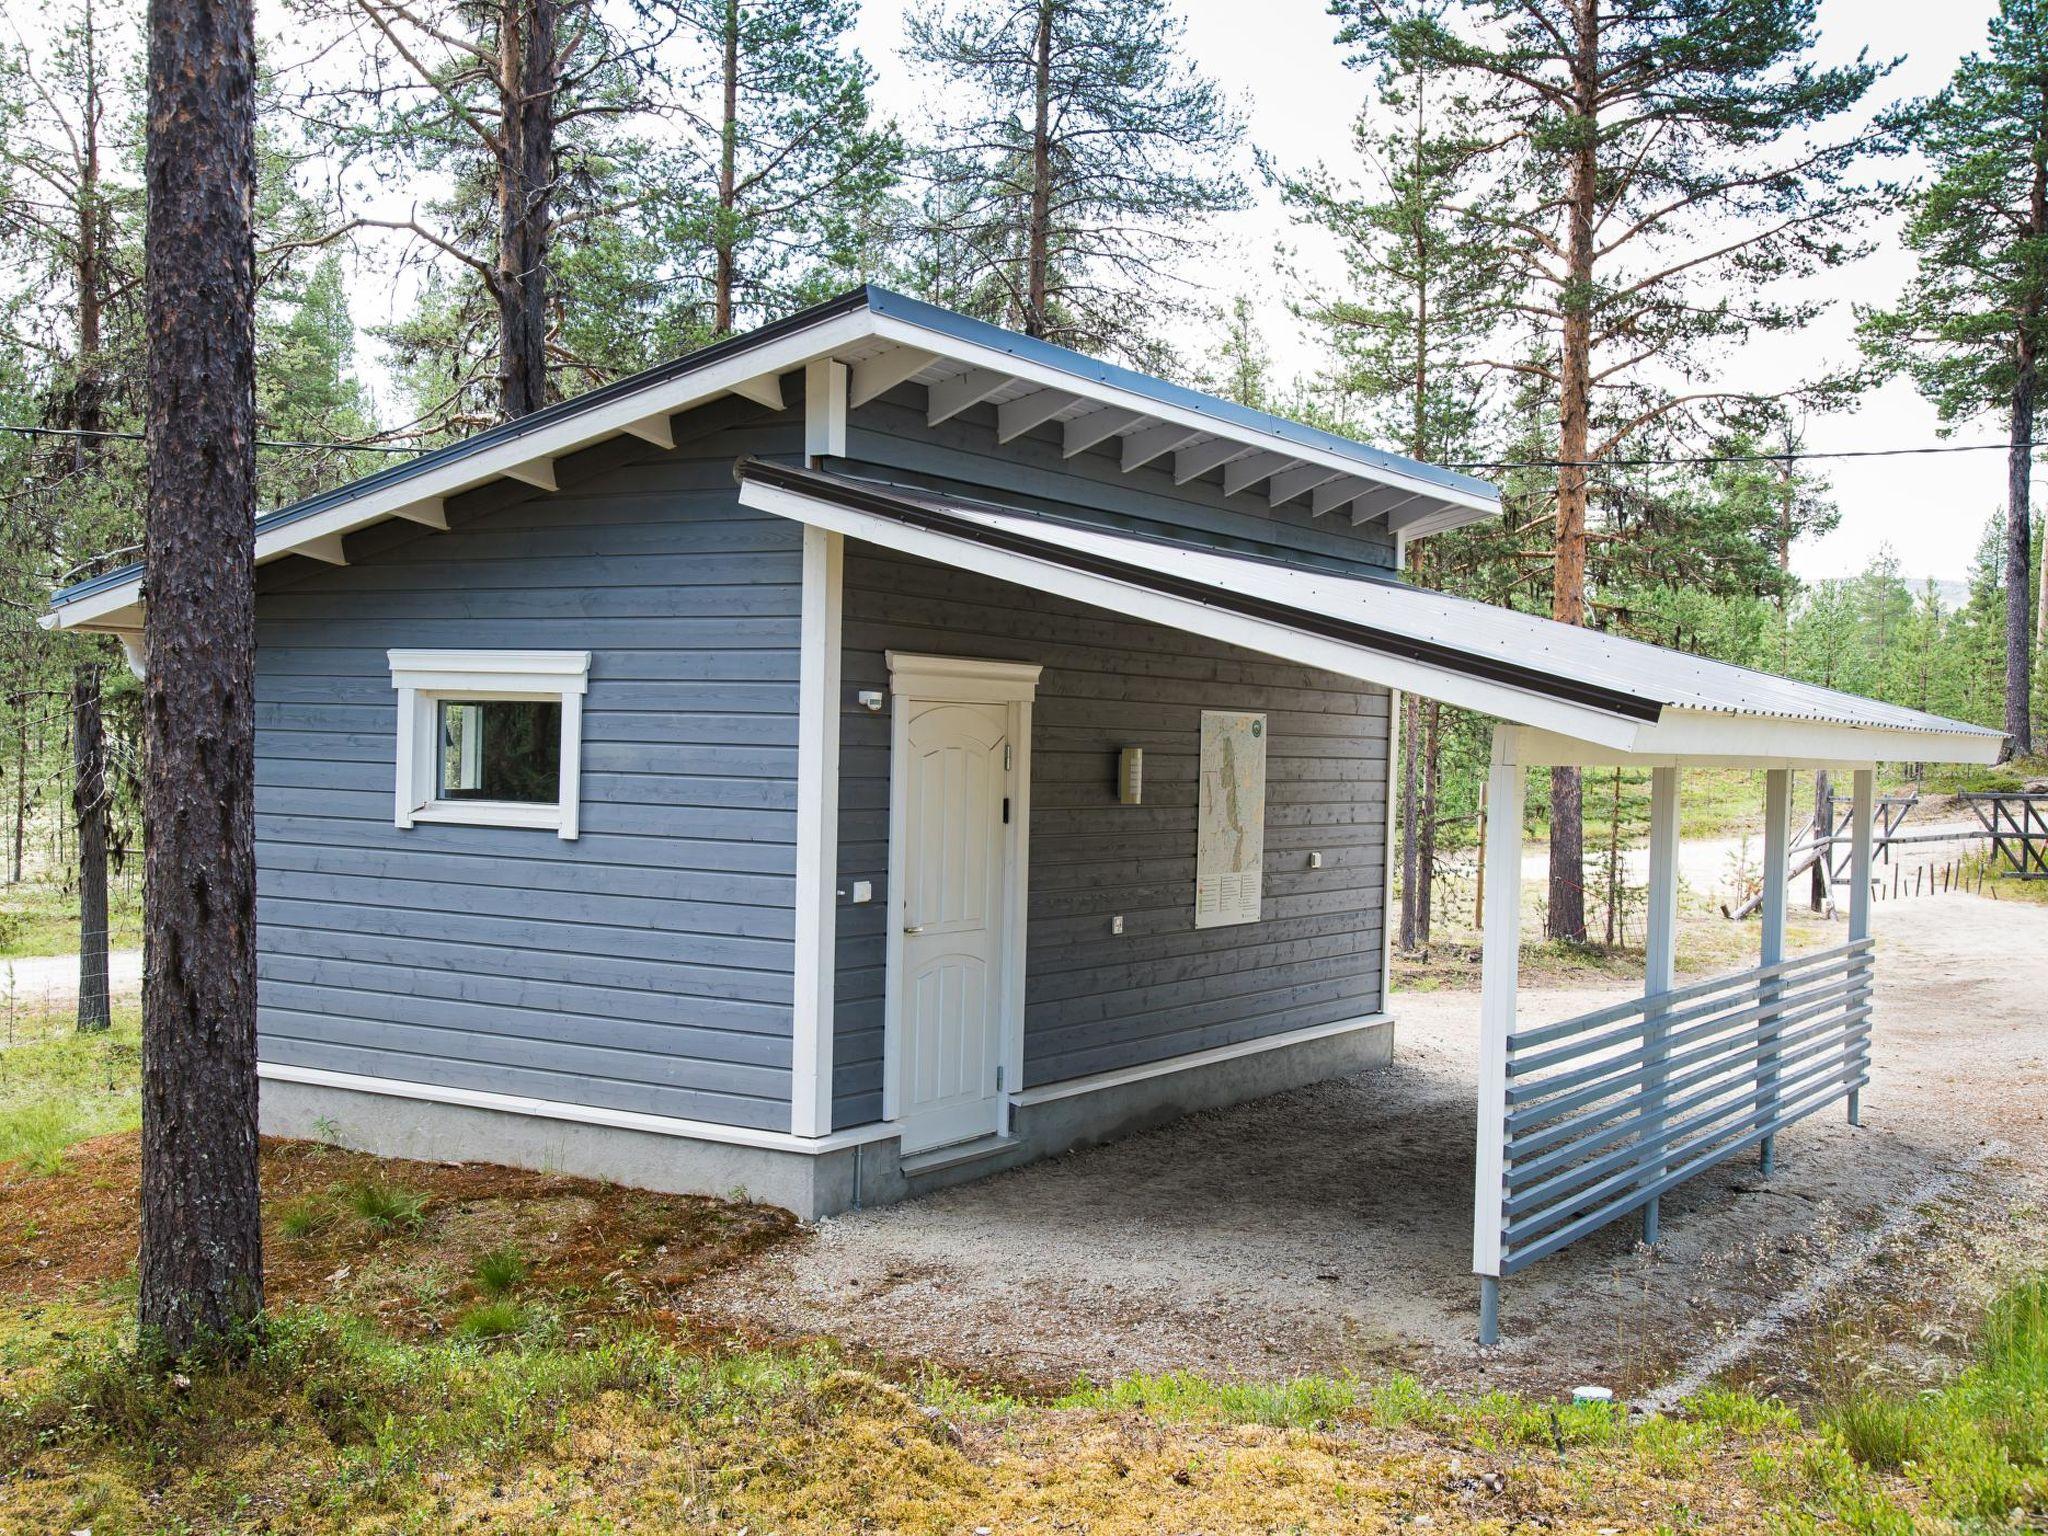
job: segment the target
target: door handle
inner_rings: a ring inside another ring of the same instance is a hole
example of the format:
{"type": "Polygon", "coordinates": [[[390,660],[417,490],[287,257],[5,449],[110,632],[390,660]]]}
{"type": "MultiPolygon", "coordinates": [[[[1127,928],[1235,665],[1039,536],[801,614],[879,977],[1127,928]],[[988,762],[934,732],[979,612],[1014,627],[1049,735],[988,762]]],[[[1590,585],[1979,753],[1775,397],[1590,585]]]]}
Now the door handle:
{"type": "Polygon", "coordinates": [[[903,929],[904,934],[909,935],[916,935],[925,932],[925,925],[919,924],[907,924],[903,929]]]}

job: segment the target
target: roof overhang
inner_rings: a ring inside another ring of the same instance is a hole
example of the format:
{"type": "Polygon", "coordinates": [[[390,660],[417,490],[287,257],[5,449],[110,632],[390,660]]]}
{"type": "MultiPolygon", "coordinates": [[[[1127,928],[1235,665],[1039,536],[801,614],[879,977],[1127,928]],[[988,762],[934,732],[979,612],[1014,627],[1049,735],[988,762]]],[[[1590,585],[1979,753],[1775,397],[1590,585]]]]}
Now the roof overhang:
{"type": "MultiPolygon", "coordinates": [[[[901,384],[925,388],[928,422],[935,426],[974,406],[994,405],[998,443],[1055,423],[1067,456],[1108,447],[1124,472],[1210,480],[1225,496],[1384,526],[1398,542],[1492,516],[1498,512],[1498,492],[1480,480],[1411,461],[872,287],[864,289],[257,519],[255,556],[259,565],[291,555],[345,565],[347,534],[394,517],[445,529],[447,500],[501,479],[554,490],[557,460],[610,438],[629,435],[672,448],[672,417],[729,395],[780,412],[784,377],[823,359],[846,363],[854,408],[901,384]]],[[[132,565],[56,593],[45,626],[133,634],[141,628],[141,571],[132,565]]]]}
{"type": "Polygon", "coordinates": [[[743,505],[880,546],[1365,682],[1417,693],[1526,727],[1525,761],[1535,764],[1806,766],[1898,760],[1992,763],[2003,741],[1998,733],[1825,690],[1807,690],[1833,718],[1804,718],[1674,702],[1642,684],[1641,652],[1668,657],[1696,689],[1708,669],[1742,679],[1742,670],[1622,641],[1638,665],[1629,672],[1543,665],[1543,644],[1482,642],[1459,616],[1483,617],[1496,631],[1505,618],[1531,643],[1569,627],[1384,582],[1300,570],[1246,556],[1220,554],[791,466],[746,459],[737,467],[743,505]],[[1417,614],[1451,613],[1453,622],[1416,623],[1417,614]]]}

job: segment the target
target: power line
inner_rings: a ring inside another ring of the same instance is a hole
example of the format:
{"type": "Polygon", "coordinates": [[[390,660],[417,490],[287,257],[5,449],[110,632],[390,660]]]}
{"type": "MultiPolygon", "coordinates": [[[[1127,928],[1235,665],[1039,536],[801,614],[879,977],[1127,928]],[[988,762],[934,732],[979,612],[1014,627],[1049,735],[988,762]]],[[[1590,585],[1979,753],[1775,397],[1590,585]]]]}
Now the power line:
{"type": "MultiPolygon", "coordinates": [[[[338,441],[279,440],[258,438],[254,445],[261,449],[322,450],[417,455],[425,451],[414,446],[338,441]]],[[[139,432],[98,429],[70,429],[0,423],[0,431],[31,437],[48,437],[83,440],[145,441],[145,435],[139,432]]]]}
{"type": "MultiPolygon", "coordinates": [[[[1886,448],[1630,457],[1572,461],[1559,459],[1479,460],[1445,463],[1438,467],[1461,470],[1649,468],[1653,467],[1701,467],[1748,463],[1781,464],[1793,461],[1867,459],[2010,450],[2009,443],[1988,442],[1886,448]]],[[[316,450],[418,455],[428,451],[414,446],[341,441],[258,439],[254,443],[259,449],[316,450]]],[[[0,432],[39,437],[144,441],[144,433],[129,431],[73,429],[0,423],[0,432]]]]}
{"type": "MultiPolygon", "coordinates": [[[[1439,466],[1457,470],[1541,469],[1706,466],[1747,463],[1780,464],[1795,460],[1887,458],[1891,457],[2010,450],[2010,444],[1993,442],[1970,444],[1951,444],[1875,449],[1825,450],[1623,458],[1569,461],[1558,459],[1466,461],[1439,466]]],[[[2036,445],[2026,445],[2030,453],[2036,445]]]]}

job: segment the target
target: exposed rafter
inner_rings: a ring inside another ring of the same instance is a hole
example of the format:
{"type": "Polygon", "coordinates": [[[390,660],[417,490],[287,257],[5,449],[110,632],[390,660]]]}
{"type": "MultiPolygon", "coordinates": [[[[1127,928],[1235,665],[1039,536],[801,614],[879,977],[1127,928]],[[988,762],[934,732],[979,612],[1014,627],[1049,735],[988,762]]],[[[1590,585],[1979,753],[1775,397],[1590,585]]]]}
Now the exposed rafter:
{"type": "Polygon", "coordinates": [[[1079,396],[1059,390],[1044,389],[998,405],[998,441],[1006,443],[1053,419],[1060,412],[1077,402],[1079,396]]]}
{"type": "Polygon", "coordinates": [[[675,445],[670,417],[665,412],[629,424],[623,429],[629,434],[664,449],[673,449],[675,445]]]}
{"type": "Polygon", "coordinates": [[[558,490],[553,459],[542,457],[509,467],[505,472],[507,476],[537,488],[552,492],[558,490]]]}
{"type": "Polygon", "coordinates": [[[1127,435],[1122,439],[1121,466],[1123,472],[1128,473],[1184,445],[1202,434],[1199,430],[1172,423],[1163,423],[1127,435]]]}
{"type": "Polygon", "coordinates": [[[1253,450],[1241,443],[1221,437],[1182,448],[1175,454],[1173,477],[1175,484],[1184,484],[1230,461],[1244,456],[1253,450]]]}
{"type": "Polygon", "coordinates": [[[852,363],[848,397],[849,407],[857,407],[912,379],[935,359],[935,354],[909,346],[899,346],[852,363]]]}
{"type": "Polygon", "coordinates": [[[1353,477],[1341,477],[1336,480],[1315,488],[1311,498],[1311,511],[1314,516],[1327,515],[1354,501],[1370,489],[1370,483],[1353,477]]]}
{"type": "Polygon", "coordinates": [[[1229,463],[1225,468],[1224,490],[1226,495],[1234,495],[1298,463],[1296,458],[1277,452],[1268,451],[1256,453],[1229,463]]]}
{"type": "Polygon", "coordinates": [[[767,373],[743,380],[731,386],[733,392],[772,411],[779,412],[785,408],[780,373],[767,373]]]}
{"type": "Polygon", "coordinates": [[[443,498],[435,497],[404,505],[394,509],[394,515],[430,528],[445,531],[448,524],[443,498]]]}
{"type": "Polygon", "coordinates": [[[936,382],[928,389],[927,425],[936,426],[974,405],[987,400],[1011,382],[1011,376],[993,368],[979,368],[936,382]]]}
{"type": "Polygon", "coordinates": [[[296,544],[291,552],[334,565],[343,566],[348,564],[343,545],[343,536],[339,532],[315,537],[296,544]]]}
{"type": "Polygon", "coordinates": [[[1066,422],[1064,430],[1063,457],[1071,458],[1148,419],[1141,411],[1111,407],[1066,422]]]}
{"type": "Polygon", "coordinates": [[[1278,472],[1271,477],[1268,488],[1269,504],[1277,507],[1316,487],[1338,478],[1340,473],[1325,466],[1309,464],[1278,472]]]}
{"type": "Polygon", "coordinates": [[[1397,504],[1387,509],[1385,516],[1389,530],[1398,534],[1437,515],[1439,510],[1418,494],[1405,497],[1397,504]]]}

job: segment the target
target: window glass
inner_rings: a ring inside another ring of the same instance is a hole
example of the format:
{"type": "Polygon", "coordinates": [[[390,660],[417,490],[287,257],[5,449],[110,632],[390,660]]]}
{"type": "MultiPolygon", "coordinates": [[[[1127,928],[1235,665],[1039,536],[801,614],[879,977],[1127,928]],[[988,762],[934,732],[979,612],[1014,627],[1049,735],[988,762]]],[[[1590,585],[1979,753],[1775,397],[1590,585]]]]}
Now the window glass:
{"type": "Polygon", "coordinates": [[[443,700],[438,702],[438,758],[436,782],[439,799],[553,803],[560,797],[561,704],[557,701],[485,700],[443,700]]]}

